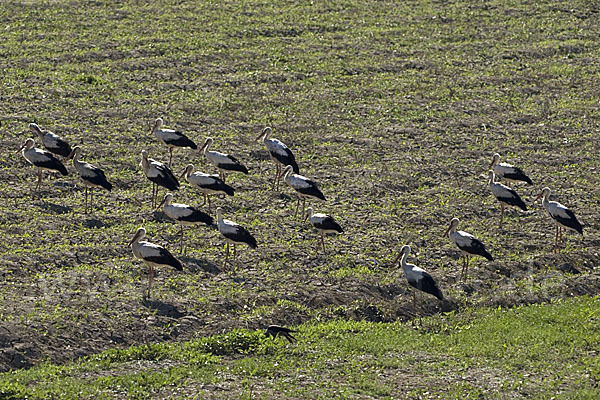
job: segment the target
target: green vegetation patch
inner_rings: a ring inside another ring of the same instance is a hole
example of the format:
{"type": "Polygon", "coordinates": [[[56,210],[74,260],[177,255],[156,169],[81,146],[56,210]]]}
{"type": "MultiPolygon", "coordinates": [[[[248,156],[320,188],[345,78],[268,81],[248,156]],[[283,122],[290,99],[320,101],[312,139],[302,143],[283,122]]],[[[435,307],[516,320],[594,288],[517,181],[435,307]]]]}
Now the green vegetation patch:
{"type": "Polygon", "coordinates": [[[235,398],[257,397],[262,398],[304,396],[314,398],[365,396],[379,398],[411,397],[424,398],[551,398],[593,398],[599,396],[600,363],[597,356],[600,351],[600,300],[596,297],[581,297],[545,304],[523,306],[510,309],[470,309],[461,314],[449,313],[426,318],[413,324],[393,323],[377,323],[343,320],[304,324],[296,328],[297,345],[281,339],[267,339],[262,331],[235,330],[229,333],[200,338],[180,344],[151,344],[120,350],[111,350],[61,366],[48,364],[0,375],[0,393],[9,398],[85,397],[140,398],[179,396],[186,398],[202,395],[214,398],[225,391],[235,398]]]}

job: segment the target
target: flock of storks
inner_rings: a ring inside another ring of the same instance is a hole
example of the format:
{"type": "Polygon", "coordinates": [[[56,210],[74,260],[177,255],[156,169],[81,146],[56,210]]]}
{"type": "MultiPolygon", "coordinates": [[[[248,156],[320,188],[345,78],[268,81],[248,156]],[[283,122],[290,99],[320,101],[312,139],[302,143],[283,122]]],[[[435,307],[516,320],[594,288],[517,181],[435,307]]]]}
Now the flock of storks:
{"type": "MultiPolygon", "coordinates": [[[[88,209],[88,189],[90,193],[90,204],[93,205],[93,188],[100,187],[110,191],[112,186],[101,169],[79,159],[81,152],[81,147],[71,148],[68,143],[52,132],[40,128],[37,124],[32,123],[28,126],[40,139],[47,151],[36,147],[34,139],[28,138],[20,150],[25,159],[37,168],[38,180],[35,190],[39,190],[42,179],[42,170],[53,170],[67,176],[67,169],[55,155],[71,159],[85,186],[85,213],[88,209]]],[[[271,159],[276,164],[276,173],[272,186],[276,191],[282,178],[295,191],[298,199],[295,216],[302,200],[302,213],[321,234],[321,246],[325,249],[324,234],[331,232],[343,232],[342,227],[329,215],[314,212],[311,206],[304,215],[306,199],[326,199],[315,182],[299,174],[299,168],[291,151],[282,141],[268,138],[273,131],[267,126],[256,139],[266,146],[271,159]]],[[[179,176],[204,195],[204,204],[211,210],[210,195],[233,196],[235,191],[233,187],[225,183],[227,173],[232,172],[248,173],[248,169],[232,155],[209,150],[214,141],[210,136],[199,150],[220,172],[218,176],[195,171],[192,164],[188,165],[179,176]]],[[[156,206],[159,186],[174,192],[181,185],[171,169],[172,153],[174,147],[197,149],[196,144],[180,131],[163,128],[163,120],[157,117],[151,131],[169,150],[169,163],[165,164],[149,158],[145,149],[141,153],[141,166],[145,175],[152,183],[152,207],[156,206]]],[[[506,163],[500,163],[500,155],[496,152],[489,167],[489,188],[501,205],[500,227],[502,226],[505,206],[511,206],[526,211],[528,207],[513,188],[495,181],[497,176],[509,182],[533,183],[520,168],[506,163]]],[[[155,267],[165,265],[182,271],[183,264],[165,248],[144,240],[147,231],[140,226],[130,243],[134,255],[145,262],[149,269],[147,293],[149,297],[155,267]]],[[[215,223],[209,214],[186,204],[173,203],[173,193],[167,193],[158,207],[162,207],[166,215],[180,224],[181,246],[183,247],[184,226],[203,224],[211,226],[215,223]]],[[[546,186],[534,201],[542,197],[542,204],[556,225],[554,252],[560,251],[559,242],[562,238],[562,228],[572,229],[583,235],[583,228],[572,211],[558,202],[549,200],[551,192],[546,186]]],[[[467,277],[469,256],[481,256],[490,261],[494,259],[482,242],[469,233],[458,230],[459,218],[452,218],[446,234],[461,251],[464,258],[460,279],[467,277]]],[[[393,264],[399,261],[409,283],[413,287],[443,300],[443,294],[430,274],[407,261],[411,248],[405,244],[393,264]]],[[[246,228],[232,221],[223,218],[222,210],[219,206],[216,210],[217,228],[226,241],[226,264],[230,246],[233,246],[233,258],[236,254],[235,243],[243,243],[252,248],[257,248],[257,241],[246,228]]],[[[416,292],[413,291],[413,307],[416,307],[416,292]]],[[[273,329],[288,329],[274,326],[273,329]]]]}
{"type": "MultiPolygon", "coordinates": [[[[85,186],[85,213],[88,213],[88,190],[90,199],[90,207],[93,207],[93,188],[100,187],[110,191],[112,186],[103,171],[96,166],[80,160],[81,147],[73,148],[64,140],[52,132],[42,129],[34,122],[28,126],[39,138],[46,150],[36,148],[34,139],[27,139],[24,145],[19,149],[26,160],[37,168],[38,179],[36,189],[40,188],[43,170],[57,171],[65,176],[69,172],[57,156],[65,157],[65,161],[72,159],[74,166],[85,186]]],[[[199,150],[220,172],[219,176],[196,171],[192,164],[187,165],[179,177],[184,179],[204,196],[203,206],[207,203],[211,210],[210,195],[233,196],[236,190],[225,182],[227,173],[233,172],[248,173],[248,169],[234,156],[209,150],[214,141],[210,136],[199,150]]],[[[151,132],[169,149],[169,163],[165,164],[149,158],[146,150],[141,151],[141,166],[145,175],[152,183],[152,207],[156,207],[159,187],[163,187],[170,191],[179,190],[180,184],[171,167],[173,147],[197,149],[197,145],[183,133],[176,130],[163,128],[163,118],[156,118],[151,132]]],[[[299,169],[293,154],[282,141],[268,138],[272,131],[270,127],[266,127],[256,139],[261,141],[267,147],[270,157],[275,163],[277,168],[273,188],[278,189],[281,178],[294,189],[298,197],[295,216],[302,200],[302,213],[304,213],[306,198],[326,199],[315,182],[299,174],[299,169]]],[[[129,244],[135,256],[143,261],[149,267],[147,296],[149,297],[154,275],[154,268],[160,266],[169,266],[179,270],[183,270],[183,265],[176,257],[163,247],[145,240],[146,230],[140,226],[129,244]]],[[[173,202],[173,194],[168,192],[158,206],[163,208],[165,214],[180,225],[180,247],[183,248],[184,226],[195,225],[215,225],[211,215],[192,206],[173,202]]],[[[223,217],[222,207],[218,207],[216,211],[217,229],[226,241],[225,266],[229,255],[229,247],[233,246],[233,259],[236,257],[236,244],[246,244],[252,248],[257,248],[257,241],[247,229],[236,223],[223,217]]],[[[325,248],[324,233],[335,232],[342,233],[343,229],[333,217],[320,213],[315,213],[310,206],[304,216],[321,234],[321,245],[325,248]]]]}

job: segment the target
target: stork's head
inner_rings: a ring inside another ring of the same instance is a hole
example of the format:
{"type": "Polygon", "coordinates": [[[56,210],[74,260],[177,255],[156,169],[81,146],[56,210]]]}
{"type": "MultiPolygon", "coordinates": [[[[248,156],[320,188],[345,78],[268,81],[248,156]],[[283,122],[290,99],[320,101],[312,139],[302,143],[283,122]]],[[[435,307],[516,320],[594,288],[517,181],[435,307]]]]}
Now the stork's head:
{"type": "Polygon", "coordinates": [[[171,193],[166,193],[162,201],[158,206],[157,209],[160,209],[163,205],[167,206],[171,203],[173,198],[173,194],[171,193]]]}
{"type": "Polygon", "coordinates": [[[144,238],[146,234],[146,232],[145,228],[141,227],[139,228],[138,228],[134,236],[130,242],[129,245],[130,246],[135,242],[140,240],[144,238]]]}
{"type": "Polygon", "coordinates": [[[179,179],[181,179],[185,176],[189,176],[194,170],[194,165],[192,164],[188,164],[184,169],[181,174],[180,173],[179,179]]]}
{"type": "Polygon", "coordinates": [[[448,236],[450,233],[455,231],[458,226],[460,221],[459,218],[454,218],[450,221],[450,225],[449,227],[445,233],[445,236],[448,236]]]}
{"type": "Polygon", "coordinates": [[[220,207],[219,206],[216,210],[217,219],[219,220],[222,219],[222,208],[220,207]]]}
{"type": "Polygon", "coordinates": [[[155,120],[153,128],[153,131],[161,128],[164,122],[162,118],[161,119],[160,117],[155,120]]]}
{"type": "Polygon", "coordinates": [[[35,144],[35,143],[34,139],[30,138],[25,141],[25,142],[19,149],[17,152],[26,151],[30,150],[35,144]]]}
{"type": "Polygon", "coordinates": [[[67,161],[71,159],[78,159],[80,155],[82,150],[81,150],[80,146],[75,146],[72,150],[72,152],[67,156],[65,160],[67,161]]]}
{"type": "Polygon", "coordinates": [[[541,190],[543,191],[536,197],[537,198],[533,201],[534,203],[541,198],[543,198],[543,202],[548,200],[551,193],[551,191],[549,187],[545,187],[541,190]]]}
{"type": "Polygon", "coordinates": [[[284,177],[284,178],[288,176],[293,170],[293,167],[290,165],[288,165],[283,169],[282,174],[284,177]]]}
{"type": "Polygon", "coordinates": [[[259,141],[259,139],[263,138],[263,141],[266,140],[271,133],[272,131],[271,127],[268,127],[268,126],[264,128],[261,133],[255,140],[255,141],[259,141]]]}
{"type": "Polygon", "coordinates": [[[499,153],[495,153],[493,156],[492,160],[488,168],[491,168],[498,163],[500,158],[500,154],[499,153]]]}
{"type": "Polygon", "coordinates": [[[30,123],[28,126],[31,131],[36,134],[40,135],[44,134],[43,133],[40,127],[35,123],[30,123]]]}
{"type": "Polygon", "coordinates": [[[401,249],[400,253],[399,254],[394,261],[393,264],[396,264],[400,259],[404,257],[408,257],[411,251],[411,247],[408,245],[404,245],[401,249]]]}
{"type": "Polygon", "coordinates": [[[204,144],[203,145],[198,151],[200,152],[207,151],[212,144],[213,144],[214,140],[212,137],[207,137],[204,144]]]}
{"type": "Polygon", "coordinates": [[[314,212],[313,208],[312,207],[308,207],[304,221],[308,220],[309,218],[313,216],[314,212]]]}

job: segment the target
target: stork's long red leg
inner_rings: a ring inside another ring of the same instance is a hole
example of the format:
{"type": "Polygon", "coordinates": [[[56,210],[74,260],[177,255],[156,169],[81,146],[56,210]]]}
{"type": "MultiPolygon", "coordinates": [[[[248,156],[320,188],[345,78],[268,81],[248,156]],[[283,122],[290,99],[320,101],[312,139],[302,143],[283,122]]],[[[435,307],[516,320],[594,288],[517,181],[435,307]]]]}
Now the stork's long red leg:
{"type": "Polygon", "coordinates": [[[148,290],[148,297],[150,297],[151,288],[153,280],[154,274],[154,270],[153,266],[150,266],[149,269],[149,273],[148,290]]]}
{"type": "Polygon", "coordinates": [[[40,168],[38,168],[38,181],[36,187],[36,191],[40,192],[39,191],[41,186],[42,176],[42,169],[40,168]]]}
{"type": "Polygon", "coordinates": [[[181,223],[180,238],[180,252],[183,248],[183,245],[184,231],[183,225],[181,223]]]}
{"type": "Polygon", "coordinates": [[[279,168],[277,163],[276,174],[274,181],[273,179],[272,187],[271,189],[276,191],[277,189],[277,184],[279,177],[279,168]]]}
{"type": "Polygon", "coordinates": [[[504,209],[505,208],[503,203],[501,203],[501,215],[500,228],[502,228],[503,227],[503,223],[504,209]]]}
{"type": "Polygon", "coordinates": [[[325,232],[321,231],[321,241],[323,250],[325,250],[324,237],[324,233],[325,232]]]}

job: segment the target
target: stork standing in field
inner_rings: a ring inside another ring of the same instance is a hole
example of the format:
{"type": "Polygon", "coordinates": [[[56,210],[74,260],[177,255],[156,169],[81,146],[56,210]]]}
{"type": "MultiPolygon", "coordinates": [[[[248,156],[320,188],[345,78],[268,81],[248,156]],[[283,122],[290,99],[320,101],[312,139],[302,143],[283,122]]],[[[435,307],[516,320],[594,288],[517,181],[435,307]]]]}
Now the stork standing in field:
{"type": "Polygon", "coordinates": [[[137,230],[137,231],[133,238],[129,244],[132,248],[133,254],[144,262],[149,268],[147,297],[150,297],[150,292],[154,276],[154,268],[160,266],[169,266],[174,268],[179,271],[183,271],[183,264],[167,250],[161,246],[143,240],[146,234],[146,230],[142,227],[137,230]]]}
{"type": "Polygon", "coordinates": [[[501,212],[500,229],[503,225],[503,220],[505,205],[517,207],[524,211],[527,211],[527,208],[525,204],[518,194],[512,189],[507,186],[497,182],[495,182],[495,174],[493,170],[489,170],[489,183],[490,189],[492,193],[497,199],[501,205],[501,212]]]}
{"type": "Polygon", "coordinates": [[[271,160],[276,164],[276,176],[272,188],[278,190],[280,180],[283,175],[281,171],[284,166],[291,165],[294,173],[299,174],[299,168],[291,151],[284,143],[277,139],[268,139],[272,131],[271,127],[266,127],[256,139],[256,141],[262,138],[262,143],[267,147],[271,160]]]}
{"type": "Polygon", "coordinates": [[[519,168],[507,163],[499,163],[500,157],[500,153],[495,153],[489,168],[493,170],[496,175],[501,179],[505,179],[510,185],[510,182],[525,182],[530,185],[532,184],[531,179],[519,168]]]}
{"type": "MultiPolygon", "coordinates": [[[[407,263],[408,255],[409,257],[412,248],[408,245],[404,245],[398,257],[394,260],[394,264],[396,264],[400,258],[400,264],[409,284],[420,291],[430,294],[441,300],[444,298],[442,293],[437,284],[430,274],[421,268],[416,266],[417,265],[407,263]]],[[[413,309],[416,313],[416,291],[413,290],[413,309]]]]}
{"type": "Polygon", "coordinates": [[[80,161],[79,159],[81,152],[81,148],[77,145],[67,157],[67,160],[72,158],[74,166],[84,183],[85,191],[85,209],[84,213],[87,213],[88,207],[88,187],[90,194],[90,207],[93,207],[93,187],[101,187],[109,191],[112,189],[112,184],[107,179],[103,171],[97,167],[84,161],[80,161]]]}
{"type": "Polygon", "coordinates": [[[180,248],[183,248],[184,225],[197,225],[204,224],[209,226],[213,225],[213,218],[209,215],[195,208],[185,204],[176,203],[172,203],[173,194],[167,193],[159,206],[159,208],[164,205],[163,209],[166,215],[180,224],[180,248]]]}
{"type": "Polygon", "coordinates": [[[194,172],[194,166],[190,163],[184,170],[179,178],[185,177],[188,183],[198,189],[204,195],[204,201],[202,206],[207,202],[210,211],[211,207],[209,194],[217,194],[234,196],[234,189],[230,186],[226,184],[219,178],[215,175],[211,175],[200,172],[194,172]]]}
{"type": "Polygon", "coordinates": [[[233,156],[215,151],[209,151],[210,147],[213,143],[214,139],[210,137],[206,139],[204,144],[199,151],[203,153],[206,157],[220,172],[220,176],[223,182],[225,182],[226,172],[232,171],[241,172],[248,175],[248,170],[238,159],[233,156]]]}
{"type": "Polygon", "coordinates": [[[550,201],[549,197],[552,191],[546,186],[534,201],[535,202],[542,196],[542,204],[556,225],[556,230],[554,252],[560,252],[559,244],[559,240],[562,240],[562,229],[565,228],[571,229],[583,235],[583,228],[572,211],[560,203],[555,201],[550,201]]]}
{"type": "Polygon", "coordinates": [[[141,165],[144,173],[149,180],[152,181],[152,207],[156,206],[156,200],[158,193],[158,185],[172,191],[178,190],[180,185],[177,179],[168,166],[153,159],[149,159],[146,150],[142,150],[141,155],[142,156],[141,165]]]}
{"type": "Polygon", "coordinates": [[[64,176],[68,175],[68,172],[66,168],[54,155],[47,151],[34,147],[35,143],[33,139],[29,138],[17,152],[22,152],[23,157],[31,164],[37,168],[38,174],[38,179],[36,187],[36,190],[39,191],[42,179],[42,170],[58,171],[60,173],[64,176]]]}
{"type": "Polygon", "coordinates": [[[72,151],[71,146],[63,139],[59,136],[50,131],[46,130],[42,130],[38,125],[34,123],[29,123],[29,129],[39,137],[42,144],[48,151],[54,154],[59,155],[63,157],[67,157],[72,151]]]}
{"type": "Polygon", "coordinates": [[[468,270],[469,258],[472,255],[476,255],[484,257],[489,261],[493,261],[493,257],[491,255],[485,248],[482,242],[469,233],[462,231],[458,231],[456,230],[460,222],[458,218],[453,218],[448,229],[444,235],[449,237],[461,251],[464,259],[463,266],[461,273],[461,279],[466,278],[468,270]]]}
{"type": "Polygon", "coordinates": [[[162,142],[168,147],[169,153],[169,161],[168,165],[171,166],[172,160],[172,152],[174,147],[187,147],[193,149],[197,149],[197,145],[182,132],[171,129],[162,128],[163,123],[164,123],[162,118],[157,118],[154,124],[152,129],[152,133],[162,142]]]}
{"type": "Polygon", "coordinates": [[[312,207],[308,207],[306,216],[305,221],[306,219],[320,232],[321,238],[321,243],[324,251],[325,250],[324,237],[324,233],[330,233],[334,232],[341,233],[343,232],[343,228],[336,222],[334,218],[328,215],[320,213],[314,213],[313,209],[312,207]]]}
{"type": "Polygon", "coordinates": [[[236,256],[236,243],[244,243],[253,249],[257,247],[257,242],[247,229],[232,221],[223,218],[221,206],[216,209],[217,217],[217,227],[222,236],[226,239],[226,261],[229,255],[229,247],[231,243],[233,246],[233,255],[234,261],[236,256]]]}
{"type": "Polygon", "coordinates": [[[289,165],[283,169],[284,181],[295,190],[298,196],[298,200],[296,210],[294,216],[298,214],[298,209],[301,198],[303,204],[302,213],[304,213],[306,198],[316,198],[321,200],[325,200],[325,197],[315,182],[301,175],[293,173],[293,166],[289,165]]]}

